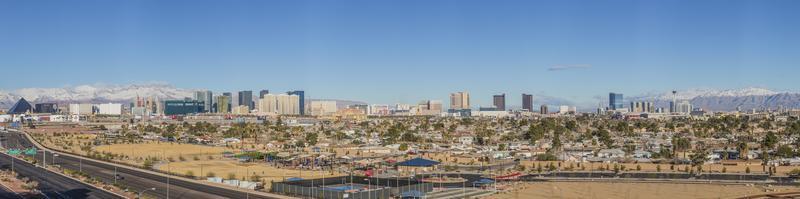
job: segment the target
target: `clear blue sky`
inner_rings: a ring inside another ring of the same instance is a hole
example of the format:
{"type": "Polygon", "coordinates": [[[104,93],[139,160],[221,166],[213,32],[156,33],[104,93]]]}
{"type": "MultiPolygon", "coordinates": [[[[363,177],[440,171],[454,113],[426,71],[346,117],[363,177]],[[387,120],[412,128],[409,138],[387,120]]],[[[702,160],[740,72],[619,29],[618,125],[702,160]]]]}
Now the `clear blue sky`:
{"type": "Polygon", "coordinates": [[[756,86],[797,92],[800,70],[800,1],[734,1],[730,0],[708,1],[470,1],[466,0],[340,1],[266,1],[144,0],[52,1],[0,0],[0,68],[4,69],[0,89],[9,90],[26,87],[59,87],[93,83],[122,84],[160,81],[184,88],[205,88],[217,91],[254,90],[265,88],[275,91],[305,89],[311,98],[354,99],[377,103],[414,102],[428,98],[446,100],[449,92],[467,90],[472,93],[473,105],[489,105],[491,94],[505,92],[512,98],[509,104],[517,104],[521,92],[541,94],[588,102],[611,91],[632,94],[699,87],[730,88],[756,86]],[[9,75],[23,70],[30,75],[9,75]]]}

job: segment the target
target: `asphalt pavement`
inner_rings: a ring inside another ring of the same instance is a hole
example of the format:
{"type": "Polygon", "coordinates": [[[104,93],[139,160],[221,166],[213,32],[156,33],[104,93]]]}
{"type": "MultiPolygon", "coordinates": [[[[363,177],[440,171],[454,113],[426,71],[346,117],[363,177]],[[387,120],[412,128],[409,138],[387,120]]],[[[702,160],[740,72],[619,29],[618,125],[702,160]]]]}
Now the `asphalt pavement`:
{"type": "MultiPolygon", "coordinates": [[[[11,156],[0,153],[0,168],[7,169],[12,169],[19,174],[32,180],[39,182],[39,189],[43,194],[49,198],[67,199],[82,198],[89,198],[106,199],[120,198],[119,196],[82,183],[74,179],[57,174],[27,162],[13,159],[11,156]]],[[[3,143],[3,146],[13,146],[14,141],[7,142],[8,138],[7,134],[3,133],[0,137],[0,139],[3,143]]],[[[12,199],[17,197],[8,197],[12,199]]]]}
{"type": "MultiPolygon", "coordinates": [[[[141,171],[119,167],[103,162],[91,161],[65,155],[59,155],[53,156],[52,151],[46,151],[47,165],[54,164],[67,169],[82,171],[106,183],[117,183],[127,187],[132,191],[139,192],[146,190],[145,195],[160,198],[183,198],[194,199],[217,198],[272,198],[259,195],[248,194],[247,192],[239,191],[187,181],[141,171]]],[[[0,141],[6,148],[26,148],[35,146],[22,134],[13,132],[3,134],[6,136],[0,141]]],[[[41,165],[43,153],[39,148],[39,153],[35,156],[41,165]]],[[[225,186],[221,184],[218,186],[225,186]]]]}

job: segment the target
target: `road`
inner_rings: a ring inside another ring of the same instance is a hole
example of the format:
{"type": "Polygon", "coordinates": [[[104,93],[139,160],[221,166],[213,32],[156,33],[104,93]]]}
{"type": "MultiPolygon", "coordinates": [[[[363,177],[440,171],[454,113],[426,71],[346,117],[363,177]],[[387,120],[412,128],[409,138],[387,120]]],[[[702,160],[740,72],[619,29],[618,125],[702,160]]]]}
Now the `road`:
{"type": "Polygon", "coordinates": [[[4,186],[0,186],[0,198],[15,199],[23,199],[21,196],[8,189],[4,186]]]}
{"type": "MultiPolygon", "coordinates": [[[[40,167],[23,161],[17,160],[12,161],[12,157],[5,154],[0,154],[0,168],[9,169],[13,168],[17,173],[30,179],[39,182],[39,190],[49,198],[69,199],[76,198],[96,198],[100,199],[111,198],[121,198],[118,196],[110,193],[82,183],[74,179],[57,174],[50,171],[47,171],[40,167]]],[[[7,139],[4,135],[0,139],[4,140],[7,139]]],[[[8,146],[7,142],[3,141],[4,146],[8,146]]]]}
{"type": "MultiPolygon", "coordinates": [[[[63,168],[68,169],[86,172],[91,176],[109,184],[113,184],[116,180],[118,184],[124,185],[132,191],[139,192],[146,189],[145,195],[158,198],[186,198],[193,199],[216,198],[251,198],[255,199],[264,198],[274,198],[259,195],[255,195],[244,192],[183,180],[121,167],[117,167],[111,164],[103,162],[84,160],[75,157],[64,155],[53,156],[52,151],[46,151],[46,161],[48,165],[56,164],[63,168]],[[119,175],[120,179],[115,177],[115,173],[119,175]]],[[[23,134],[14,132],[4,133],[5,137],[0,143],[7,148],[25,148],[34,146],[23,134]]],[[[41,165],[42,156],[45,152],[40,149],[40,153],[35,156],[41,165]]]]}

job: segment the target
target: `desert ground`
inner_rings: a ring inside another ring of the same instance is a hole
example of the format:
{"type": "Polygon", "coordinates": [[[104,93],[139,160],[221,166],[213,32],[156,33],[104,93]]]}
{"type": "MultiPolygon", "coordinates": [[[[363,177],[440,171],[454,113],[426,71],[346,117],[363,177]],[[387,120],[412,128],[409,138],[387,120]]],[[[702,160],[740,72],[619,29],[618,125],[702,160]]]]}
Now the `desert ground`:
{"type": "Polygon", "coordinates": [[[629,198],[643,199],[654,198],[668,198],[672,199],[693,198],[735,198],[758,194],[800,191],[799,187],[777,186],[741,185],[683,184],[653,183],[627,183],[593,182],[538,182],[536,183],[519,183],[511,190],[507,192],[490,196],[491,199],[524,198],[612,198],[618,199],[629,198]]]}
{"type": "MultiPolygon", "coordinates": [[[[560,162],[536,161],[523,161],[521,165],[525,166],[527,170],[535,172],[539,164],[546,171],[547,166],[552,162],[557,167],[561,170],[585,171],[600,170],[601,167],[613,170],[615,163],[588,163],[566,162],[560,162]]],[[[725,173],[746,173],[747,168],[750,168],[751,173],[764,173],[763,167],[760,160],[748,161],[738,160],[740,161],[726,161],[725,165],[721,164],[711,164],[703,165],[704,172],[714,172],[721,173],[724,167],[725,173]]],[[[619,163],[616,165],[624,166],[626,171],[636,171],[638,166],[643,171],[648,171],[653,172],[658,171],[658,167],[660,166],[661,172],[683,172],[690,165],[655,164],[653,163],[619,163]]],[[[789,171],[800,168],[800,166],[778,166],[776,175],[786,175],[789,171]]]]}

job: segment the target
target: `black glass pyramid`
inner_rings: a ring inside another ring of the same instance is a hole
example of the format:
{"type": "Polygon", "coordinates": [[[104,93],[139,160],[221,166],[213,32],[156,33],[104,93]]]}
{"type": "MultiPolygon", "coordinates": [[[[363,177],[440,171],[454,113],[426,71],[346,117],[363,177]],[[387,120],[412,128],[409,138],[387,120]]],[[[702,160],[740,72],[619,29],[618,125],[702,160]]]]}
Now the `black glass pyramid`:
{"type": "Polygon", "coordinates": [[[22,114],[30,112],[33,109],[30,103],[28,102],[23,98],[22,98],[17,102],[9,109],[7,113],[10,114],[22,114]]]}

